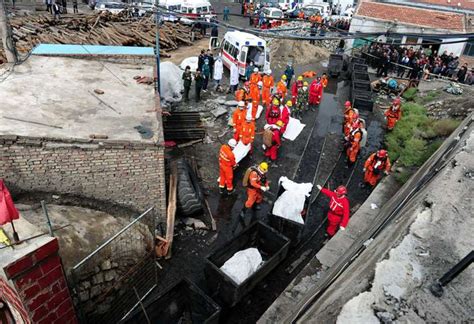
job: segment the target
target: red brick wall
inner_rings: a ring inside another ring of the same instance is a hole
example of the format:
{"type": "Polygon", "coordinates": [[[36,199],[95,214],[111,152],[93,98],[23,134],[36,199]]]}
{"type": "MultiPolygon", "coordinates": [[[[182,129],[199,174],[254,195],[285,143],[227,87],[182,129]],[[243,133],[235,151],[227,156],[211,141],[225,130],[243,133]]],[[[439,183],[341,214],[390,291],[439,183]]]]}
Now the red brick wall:
{"type": "Polygon", "coordinates": [[[101,201],[105,205],[116,205],[129,208],[139,213],[152,206],[156,206],[156,216],[166,220],[166,209],[164,163],[164,147],[153,143],[106,141],[101,142],[97,141],[59,139],[10,136],[0,136],[0,173],[13,195],[31,191],[50,193],[59,195],[64,194],[101,201]]]}
{"type": "Polygon", "coordinates": [[[56,238],[5,267],[4,271],[8,279],[12,281],[16,290],[22,301],[24,307],[27,311],[32,322],[40,324],[67,323],[77,323],[75,312],[58,253],[58,242],[56,238]]]}
{"type": "MultiPolygon", "coordinates": [[[[21,320],[26,324],[31,323],[28,313],[23,304],[19,296],[8,284],[1,276],[0,278],[0,297],[3,302],[7,302],[10,309],[14,308],[13,309],[21,316],[21,320]]],[[[12,314],[14,312],[12,309],[12,314]]],[[[20,320],[19,318],[15,320],[20,320]]]]}

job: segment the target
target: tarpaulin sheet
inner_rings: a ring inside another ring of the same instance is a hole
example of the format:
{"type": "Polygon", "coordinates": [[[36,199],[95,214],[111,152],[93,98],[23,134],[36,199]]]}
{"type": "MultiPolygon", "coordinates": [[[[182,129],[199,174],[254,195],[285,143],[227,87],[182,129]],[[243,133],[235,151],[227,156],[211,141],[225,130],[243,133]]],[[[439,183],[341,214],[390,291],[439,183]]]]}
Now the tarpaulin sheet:
{"type": "Polygon", "coordinates": [[[249,248],[237,252],[228,260],[224,264],[220,269],[236,283],[239,285],[256,272],[262,263],[262,258],[260,252],[255,248],[249,248]]]}
{"type": "Polygon", "coordinates": [[[283,135],[284,138],[289,140],[294,141],[298,136],[301,132],[305,126],[305,124],[303,124],[297,119],[290,117],[290,119],[288,125],[284,134],[283,135]]]}
{"type": "Polygon", "coordinates": [[[278,198],[275,202],[273,207],[272,214],[276,216],[291,220],[298,223],[305,224],[301,214],[304,208],[305,199],[311,195],[313,185],[310,183],[297,183],[290,180],[286,177],[280,177],[279,183],[285,190],[278,198]]]}
{"type": "Polygon", "coordinates": [[[236,163],[238,163],[249,153],[251,146],[251,144],[244,145],[240,140],[233,150],[234,155],[235,157],[236,163]]]}

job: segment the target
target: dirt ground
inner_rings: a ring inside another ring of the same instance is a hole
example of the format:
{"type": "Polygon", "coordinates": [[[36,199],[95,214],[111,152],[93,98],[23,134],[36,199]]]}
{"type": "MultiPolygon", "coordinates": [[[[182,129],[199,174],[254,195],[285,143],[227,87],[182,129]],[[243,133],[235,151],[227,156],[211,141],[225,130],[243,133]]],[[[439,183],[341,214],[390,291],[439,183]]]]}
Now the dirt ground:
{"type": "Polygon", "coordinates": [[[473,248],[471,230],[474,225],[472,210],[473,201],[471,192],[474,188],[473,178],[474,162],[472,158],[474,151],[474,135],[472,132],[464,148],[455,157],[455,162],[445,169],[440,177],[432,185],[424,207],[420,207],[416,213],[415,220],[403,240],[388,252],[388,258],[378,263],[375,269],[375,276],[369,290],[360,294],[345,304],[337,319],[337,323],[389,323],[393,322],[408,323],[416,323],[429,322],[433,323],[460,322],[468,322],[473,320],[472,303],[474,296],[472,288],[472,281],[474,277],[474,267],[469,267],[444,288],[444,295],[439,298],[432,295],[429,289],[430,285],[469,253],[473,248]]]}

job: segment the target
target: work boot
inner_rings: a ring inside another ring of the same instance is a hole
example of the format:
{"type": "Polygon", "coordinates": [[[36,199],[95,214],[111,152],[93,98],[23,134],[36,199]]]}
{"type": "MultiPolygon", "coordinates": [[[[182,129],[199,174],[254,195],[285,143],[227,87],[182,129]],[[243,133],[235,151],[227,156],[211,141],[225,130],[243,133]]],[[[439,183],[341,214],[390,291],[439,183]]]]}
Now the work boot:
{"type": "Polygon", "coordinates": [[[219,193],[222,195],[226,194],[225,193],[225,188],[219,188],[219,193]]]}
{"type": "Polygon", "coordinates": [[[227,195],[229,195],[229,196],[235,193],[235,189],[234,188],[231,190],[227,190],[227,195]]]}
{"type": "Polygon", "coordinates": [[[253,209],[258,211],[261,210],[261,206],[259,204],[255,204],[253,208],[255,208],[253,209]]]}

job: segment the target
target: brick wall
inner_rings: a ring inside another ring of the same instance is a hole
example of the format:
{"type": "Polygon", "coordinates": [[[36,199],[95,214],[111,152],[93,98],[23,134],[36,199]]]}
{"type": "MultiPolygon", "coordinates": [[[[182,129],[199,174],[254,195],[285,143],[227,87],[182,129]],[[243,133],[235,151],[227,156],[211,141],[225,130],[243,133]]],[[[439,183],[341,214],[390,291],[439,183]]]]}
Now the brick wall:
{"type": "Polygon", "coordinates": [[[31,322],[29,318],[28,312],[25,308],[20,298],[14,289],[10,287],[6,280],[0,277],[0,300],[5,303],[6,302],[14,318],[17,323],[21,323],[30,324],[31,322]]]}
{"type": "Polygon", "coordinates": [[[127,207],[140,213],[152,205],[156,206],[157,216],[165,218],[166,203],[165,194],[164,161],[164,147],[151,143],[131,142],[74,140],[9,136],[0,136],[0,173],[13,195],[28,192],[46,192],[60,195],[67,194],[127,207]]]}
{"type": "Polygon", "coordinates": [[[8,265],[3,269],[8,279],[12,281],[15,288],[32,322],[40,324],[67,323],[77,323],[76,317],[72,302],[58,253],[58,241],[54,238],[45,244],[8,265]]]}

